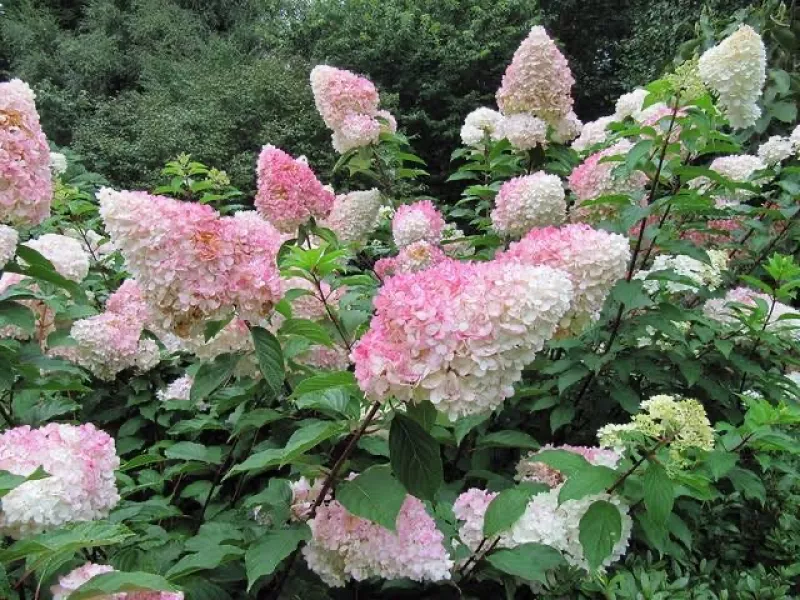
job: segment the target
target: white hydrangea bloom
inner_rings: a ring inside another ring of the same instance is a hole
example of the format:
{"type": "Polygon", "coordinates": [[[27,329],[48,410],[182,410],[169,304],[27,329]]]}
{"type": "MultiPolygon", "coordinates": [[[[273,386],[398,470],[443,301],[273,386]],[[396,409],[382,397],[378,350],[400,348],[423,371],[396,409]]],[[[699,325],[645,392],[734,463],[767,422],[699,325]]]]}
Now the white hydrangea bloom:
{"type": "Polygon", "coordinates": [[[503,129],[503,116],[497,111],[485,107],[481,107],[471,112],[466,118],[463,126],[461,130],[461,137],[464,144],[470,146],[478,146],[483,142],[485,134],[488,134],[492,141],[497,141],[504,138],[503,129]]]}
{"type": "Polygon", "coordinates": [[[634,279],[644,280],[644,288],[648,293],[653,294],[663,290],[670,294],[679,294],[685,292],[693,292],[703,285],[713,291],[721,285],[723,280],[723,272],[727,269],[729,257],[726,251],[719,250],[708,250],[710,263],[705,263],[686,255],[659,255],[655,258],[651,269],[637,272],[634,279]],[[694,282],[695,286],[675,281],[664,281],[646,278],[651,274],[659,271],[671,271],[694,282]]]}
{"type": "Polygon", "coordinates": [[[795,152],[800,152],[800,126],[798,124],[792,132],[789,137],[790,140],[793,145],[795,152]]]}
{"type": "Polygon", "coordinates": [[[586,123],[582,126],[580,136],[574,140],[571,146],[576,152],[582,152],[592,146],[605,142],[608,138],[611,132],[606,127],[616,119],[612,116],[605,116],[593,121],[586,123]]]}
{"type": "Polygon", "coordinates": [[[50,167],[53,175],[57,176],[62,174],[66,172],[68,165],[67,160],[64,154],[56,152],[50,152],[49,159],[50,157],[50,167]]]}
{"type": "MultiPolygon", "coordinates": [[[[734,182],[747,182],[757,186],[762,185],[766,180],[762,178],[751,181],[752,175],[757,172],[768,167],[760,157],[749,155],[733,155],[720,157],[713,160],[709,168],[734,182]]],[[[724,196],[717,196],[715,200],[718,207],[731,206],[740,204],[754,195],[751,190],[738,189],[731,192],[726,192],[724,196]]],[[[707,178],[701,177],[691,181],[692,187],[707,188],[709,183],[707,178]]]]}
{"type": "Polygon", "coordinates": [[[772,166],[779,163],[795,154],[795,145],[790,138],[775,135],[771,137],[758,148],[758,157],[768,166],[772,166]]]}
{"type": "Polygon", "coordinates": [[[631,117],[638,121],[640,112],[642,111],[643,104],[649,93],[646,89],[638,88],[619,97],[615,106],[615,110],[614,119],[620,121],[626,118],[631,117]]]}
{"type": "Polygon", "coordinates": [[[703,54],[699,61],[699,73],[704,83],[717,93],[721,107],[734,130],[753,126],[762,112],[757,103],[766,80],[766,51],[763,41],[757,32],[748,25],[742,25],[736,32],[703,54]]]}
{"type": "Polygon", "coordinates": [[[363,242],[373,230],[377,221],[381,203],[380,191],[374,188],[366,191],[358,191],[337,195],[330,215],[320,224],[334,231],[341,242],[346,243],[363,242]]]}
{"type": "Polygon", "coordinates": [[[504,118],[503,125],[503,129],[505,136],[514,148],[521,150],[528,150],[540,146],[545,147],[547,143],[547,136],[548,126],[545,121],[528,113],[515,113],[504,118]]]}
{"type": "Polygon", "coordinates": [[[44,234],[38,238],[28,241],[24,245],[38,252],[52,263],[56,271],[62,276],[75,282],[80,282],[88,275],[90,263],[88,254],[77,240],[63,235],[53,234],[44,234]]]}
{"type": "Polygon", "coordinates": [[[495,200],[495,207],[491,213],[492,227],[500,234],[520,237],[533,228],[561,224],[566,216],[566,198],[563,184],[558,176],[539,171],[533,174],[514,178],[504,183],[495,200]]]}
{"type": "Polygon", "coordinates": [[[0,270],[15,256],[19,236],[17,230],[9,226],[0,224],[0,270]]]}

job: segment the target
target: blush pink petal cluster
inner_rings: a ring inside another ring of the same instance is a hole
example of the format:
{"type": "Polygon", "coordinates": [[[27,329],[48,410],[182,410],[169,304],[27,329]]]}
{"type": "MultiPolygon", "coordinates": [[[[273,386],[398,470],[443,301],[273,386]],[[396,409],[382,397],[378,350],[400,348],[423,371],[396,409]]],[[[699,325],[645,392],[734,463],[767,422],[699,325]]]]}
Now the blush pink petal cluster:
{"type": "Polygon", "coordinates": [[[753,309],[757,308],[757,300],[761,301],[766,307],[767,312],[765,329],[796,341],[800,340],[800,311],[786,304],[777,301],[773,303],[773,299],[768,295],[743,286],[739,286],[727,292],[724,298],[718,298],[707,300],[702,310],[707,317],[728,325],[738,326],[742,318],[751,314],[747,307],[753,309]]]}
{"type": "Polygon", "coordinates": [[[203,324],[208,320],[227,318],[234,312],[242,319],[257,322],[268,316],[282,296],[281,284],[275,258],[283,239],[276,229],[253,212],[241,212],[232,217],[222,217],[209,206],[183,202],[142,192],[120,192],[104,188],[99,191],[100,212],[112,241],[125,258],[127,269],[138,282],[144,298],[153,311],[157,326],[180,336],[202,335],[203,324]]]}
{"type": "MultiPolygon", "coordinates": [[[[96,576],[116,571],[112,566],[92,563],[87,563],[75,569],[66,575],[59,578],[58,584],[52,586],[50,590],[54,600],[68,600],[76,590],[96,576]]],[[[185,595],[181,592],[137,591],[109,595],[93,596],[93,600],[183,600],[185,595]]]]}
{"type": "Polygon", "coordinates": [[[160,352],[155,340],[141,337],[150,312],[143,298],[140,287],[134,280],[128,280],[108,299],[105,312],[88,318],[76,321],[71,327],[70,336],[77,343],[73,346],[56,346],[49,351],[51,355],[64,357],[92,372],[96,377],[108,381],[114,380],[119,372],[129,368],[135,368],[141,372],[145,372],[156,366],[160,359],[160,352]]]}
{"type": "Polygon", "coordinates": [[[332,138],[335,151],[344,153],[352,149],[377,143],[380,133],[386,131],[394,133],[396,129],[396,121],[388,111],[378,109],[380,99],[374,84],[366,78],[349,71],[325,65],[318,65],[311,71],[310,80],[316,106],[325,123],[333,132],[332,138]]]}
{"type": "Polygon", "coordinates": [[[365,191],[355,191],[344,194],[337,195],[334,202],[333,207],[329,215],[320,225],[332,229],[342,243],[353,243],[364,242],[376,227],[379,211],[381,207],[381,197],[378,188],[365,191]]]}
{"type": "Polygon", "coordinates": [[[583,224],[569,224],[564,226],[533,229],[521,241],[511,244],[508,250],[497,257],[498,261],[513,261],[528,265],[544,265],[560,270],[569,276],[575,294],[570,311],[564,315],[561,325],[562,333],[578,334],[592,322],[597,320],[606,298],[614,284],[625,275],[631,255],[629,240],[622,235],[609,233],[583,224]]]}
{"type": "Polygon", "coordinates": [[[472,263],[448,260],[416,273],[396,275],[387,279],[374,301],[376,312],[369,329],[352,351],[356,376],[362,390],[372,399],[385,400],[392,396],[406,402],[429,400],[453,420],[462,416],[489,412],[497,408],[514,393],[513,385],[522,377],[522,370],[553,335],[569,309],[573,295],[573,286],[565,272],[545,266],[532,266],[511,261],[472,263]]]}
{"type": "Polygon", "coordinates": [[[19,237],[17,230],[6,225],[0,225],[0,269],[2,269],[15,255],[19,237]]]}
{"type": "Polygon", "coordinates": [[[414,273],[430,267],[448,259],[444,251],[438,246],[424,240],[420,240],[401,248],[397,256],[382,258],[375,263],[374,270],[377,276],[382,279],[401,273],[414,273]]]}
{"type": "Polygon", "coordinates": [[[445,222],[443,216],[430,200],[422,200],[411,204],[405,204],[400,206],[393,217],[391,225],[393,238],[396,246],[400,248],[423,240],[437,245],[441,240],[445,222]]]}
{"type": "Polygon", "coordinates": [[[271,145],[263,146],[258,161],[257,170],[258,188],[254,203],[259,214],[271,223],[280,231],[286,233],[294,233],[299,226],[308,222],[310,218],[323,219],[329,215],[333,207],[335,195],[330,190],[325,188],[304,159],[295,159],[285,152],[271,145]]]}
{"type": "Polygon", "coordinates": [[[561,224],[566,216],[566,202],[564,188],[558,176],[539,171],[532,174],[511,179],[503,184],[495,200],[495,207],[491,213],[492,227],[502,235],[520,237],[533,228],[561,224]]]}
{"type": "Polygon", "coordinates": [[[0,223],[27,226],[37,225],[49,216],[53,190],[50,167],[50,154],[47,140],[42,130],[34,102],[35,96],[28,84],[18,79],[0,83],[0,223]]]}
{"type": "Polygon", "coordinates": [[[567,60],[542,26],[535,26],[516,51],[503,77],[501,86],[496,95],[496,99],[501,112],[506,115],[523,112],[530,113],[554,125],[570,113],[573,102],[570,91],[575,82],[567,60]]]}
{"type": "Polygon", "coordinates": [[[312,540],[301,550],[308,565],[324,582],[333,587],[343,587],[349,580],[362,581],[375,576],[384,580],[406,579],[421,582],[436,582],[450,580],[453,563],[444,544],[444,536],[437,528],[434,520],[427,512],[423,503],[415,497],[407,495],[396,521],[396,532],[392,532],[377,524],[351,514],[337,500],[329,501],[320,506],[315,517],[308,522],[312,532],[312,540]]]}
{"type": "Polygon", "coordinates": [[[516,465],[517,474],[516,478],[521,481],[543,483],[553,488],[565,482],[565,475],[558,470],[542,462],[537,462],[536,457],[540,452],[550,450],[562,450],[583,456],[591,465],[608,467],[615,469],[621,458],[620,454],[613,450],[604,448],[566,445],[554,446],[549,444],[542,447],[539,451],[531,452],[516,465]]]}
{"type": "Polygon", "coordinates": [[[77,426],[52,423],[37,429],[26,426],[9,429],[0,435],[0,468],[15,475],[28,476],[40,466],[50,475],[43,479],[25,482],[12,490],[0,500],[0,533],[17,539],[59,527],[68,523],[104,519],[120,499],[116,486],[115,471],[119,466],[113,438],[90,423],[77,426]]]}

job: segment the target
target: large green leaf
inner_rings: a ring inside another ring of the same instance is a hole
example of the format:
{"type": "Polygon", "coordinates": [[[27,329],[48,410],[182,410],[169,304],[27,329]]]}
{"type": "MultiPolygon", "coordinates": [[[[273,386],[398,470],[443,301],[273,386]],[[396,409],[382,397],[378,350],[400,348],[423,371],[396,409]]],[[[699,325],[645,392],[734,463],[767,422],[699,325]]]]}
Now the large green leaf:
{"type": "Polygon", "coordinates": [[[6,300],[0,302],[0,327],[9,326],[14,326],[19,328],[28,333],[33,332],[35,325],[35,319],[34,315],[29,308],[17,302],[6,300]]]}
{"type": "Polygon", "coordinates": [[[493,536],[510,528],[524,513],[531,496],[527,489],[514,487],[501,491],[491,502],[487,508],[484,519],[483,535],[488,538],[493,536]]]}
{"type": "Polygon", "coordinates": [[[315,344],[332,347],[334,344],[328,332],[319,324],[307,319],[288,319],[281,325],[280,334],[285,335],[296,335],[304,338],[315,344]]]}
{"type": "Polygon", "coordinates": [[[15,488],[27,481],[33,481],[43,479],[49,477],[49,474],[45,472],[40,465],[34,472],[27,476],[16,475],[6,471],[0,470],[0,498],[3,497],[15,488]]]}
{"type": "Polygon", "coordinates": [[[604,500],[598,500],[592,504],[580,520],[579,527],[579,540],[583,549],[585,557],[591,569],[597,569],[611,553],[615,545],[621,537],[622,523],[620,512],[616,506],[604,500]]]}
{"type": "Polygon", "coordinates": [[[540,445],[533,437],[526,433],[519,431],[505,430],[490,433],[478,439],[476,446],[480,448],[498,447],[507,448],[539,449],[540,445]]]}
{"type": "Polygon", "coordinates": [[[280,464],[287,464],[317,445],[342,431],[342,424],[331,421],[316,421],[295,431],[289,439],[284,449],[280,464]]]}
{"type": "Polygon", "coordinates": [[[526,543],[511,549],[503,549],[493,552],[487,556],[487,561],[495,568],[505,573],[531,581],[545,582],[546,572],[565,563],[564,559],[557,549],[545,545],[533,543],[526,543]]]}
{"type": "Polygon", "coordinates": [[[559,493],[559,504],[571,500],[577,500],[589,495],[597,494],[603,492],[614,484],[617,479],[618,475],[613,469],[603,466],[595,466],[591,465],[585,468],[577,470],[570,475],[562,487],[559,493]]]}
{"type": "Polygon", "coordinates": [[[670,479],[662,465],[654,461],[649,463],[644,475],[643,483],[644,497],[644,503],[648,513],[654,522],[664,524],[672,511],[674,500],[674,487],[670,479]]]}
{"type": "Polygon", "coordinates": [[[552,450],[543,450],[528,459],[537,462],[541,462],[563,473],[564,475],[569,476],[577,472],[590,467],[591,465],[584,457],[578,454],[564,450],[552,450]]]}
{"type": "Polygon", "coordinates": [[[106,597],[119,592],[152,591],[179,592],[179,588],[172,585],[164,578],[158,575],[142,572],[126,572],[114,571],[97,575],[82,585],[69,596],[70,600],[82,600],[95,599],[99,597],[106,597]]]}
{"type": "Polygon", "coordinates": [[[307,525],[303,524],[293,528],[268,531],[261,536],[257,543],[249,548],[245,556],[245,564],[248,582],[248,592],[260,577],[271,575],[280,563],[294,551],[299,544],[311,538],[311,532],[307,525]]]}
{"type": "Polygon", "coordinates": [[[175,581],[187,576],[195,572],[211,570],[244,554],[243,550],[235,546],[220,544],[207,544],[201,551],[186,555],[171,567],[165,574],[171,581],[175,581]]]}
{"type": "Polygon", "coordinates": [[[280,344],[273,334],[261,327],[252,327],[251,332],[255,347],[255,351],[259,366],[261,372],[267,385],[275,396],[279,394],[282,388],[285,377],[285,370],[284,359],[280,344]]]}
{"type": "Polygon", "coordinates": [[[232,354],[224,354],[215,358],[212,362],[203,364],[196,373],[190,393],[190,399],[192,403],[197,403],[208,397],[212,393],[231,378],[239,357],[232,354]]]}
{"type": "Polygon", "coordinates": [[[390,458],[393,471],[409,493],[421,499],[433,500],[443,481],[443,469],[439,446],[435,439],[414,420],[397,412],[392,421],[389,436],[390,458]]]}
{"type": "Polygon", "coordinates": [[[397,517],[406,497],[406,490],[392,475],[388,466],[372,466],[354,479],[340,484],[336,491],[336,499],[351,513],[379,524],[391,531],[395,531],[397,517]]]}

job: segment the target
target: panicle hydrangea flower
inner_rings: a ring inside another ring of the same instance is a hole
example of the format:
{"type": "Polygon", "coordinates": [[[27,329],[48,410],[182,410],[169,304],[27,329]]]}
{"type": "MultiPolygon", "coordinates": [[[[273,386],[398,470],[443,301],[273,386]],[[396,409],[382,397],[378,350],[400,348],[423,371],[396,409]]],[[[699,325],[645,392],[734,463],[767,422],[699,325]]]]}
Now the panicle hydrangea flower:
{"type": "Polygon", "coordinates": [[[382,279],[401,273],[412,273],[417,272],[449,259],[441,248],[426,241],[422,240],[401,248],[397,256],[382,258],[375,263],[374,270],[377,276],[382,279]]]}
{"type": "Polygon", "coordinates": [[[511,244],[508,250],[497,257],[501,261],[513,261],[529,265],[544,265],[564,271],[571,280],[574,293],[571,309],[563,317],[561,324],[562,332],[580,333],[590,322],[597,320],[606,298],[614,284],[625,275],[631,255],[628,239],[623,236],[592,228],[584,224],[569,224],[562,227],[549,227],[531,230],[521,241],[511,244]]]}
{"type": "Polygon", "coordinates": [[[746,287],[737,287],[727,292],[724,298],[709,299],[704,305],[703,311],[706,316],[727,325],[737,325],[741,322],[737,315],[748,314],[747,310],[735,305],[742,305],[755,308],[757,304],[756,299],[763,301],[771,312],[768,316],[767,330],[783,334],[800,341],[800,315],[793,307],[777,301],[773,304],[773,299],[769,296],[746,287]],[[797,315],[797,318],[790,318],[791,315],[797,315]]]}
{"type": "MultiPolygon", "coordinates": [[[[715,158],[710,164],[709,169],[736,183],[749,183],[756,186],[760,186],[765,182],[764,178],[750,180],[755,172],[768,168],[765,163],[760,157],[749,155],[732,155],[715,158]]],[[[715,201],[718,207],[733,206],[741,203],[753,196],[754,192],[742,189],[731,190],[725,190],[724,195],[715,197],[715,201]]],[[[704,177],[691,180],[690,185],[705,191],[710,185],[708,179],[704,177]]]]}
{"type": "MultiPolygon", "coordinates": [[[[669,139],[669,143],[673,144],[679,142],[682,129],[681,128],[679,119],[688,116],[686,110],[680,108],[676,111],[665,103],[661,102],[652,105],[640,112],[637,119],[643,127],[651,127],[664,136],[670,131],[669,139]],[[673,114],[675,120],[673,123],[673,114]]],[[[645,137],[650,137],[646,133],[645,137]]]]}
{"type": "Polygon", "coordinates": [[[119,500],[114,473],[120,463],[116,453],[113,438],[90,423],[78,426],[52,423],[38,429],[22,426],[7,430],[0,435],[0,468],[15,475],[28,476],[41,466],[50,477],[24,483],[12,490],[0,500],[0,532],[16,539],[62,526],[68,523],[105,518],[119,500]]]}
{"type": "Polygon", "coordinates": [[[569,308],[572,297],[572,285],[564,272],[549,267],[503,262],[465,263],[448,260],[416,273],[396,275],[387,279],[373,302],[376,310],[367,333],[359,340],[352,353],[356,376],[362,390],[372,399],[383,400],[391,396],[406,402],[429,400],[452,419],[493,410],[514,393],[513,385],[521,378],[522,370],[551,337],[569,308]]]}
{"type": "Polygon", "coordinates": [[[162,401],[189,401],[191,389],[195,379],[189,375],[185,375],[171,382],[166,388],[157,391],[157,398],[162,401]]]}
{"type": "Polygon", "coordinates": [[[550,123],[556,123],[570,112],[573,102],[571,91],[574,81],[568,62],[542,26],[535,26],[516,51],[503,77],[501,86],[496,95],[498,105],[502,113],[506,115],[521,112],[528,112],[550,123]]]}
{"type": "Polygon", "coordinates": [[[51,262],[57,272],[65,278],[79,283],[88,275],[90,263],[88,254],[77,240],[67,236],[55,234],[44,234],[23,244],[36,251],[51,262]]]}
{"type": "Polygon", "coordinates": [[[49,216],[53,190],[50,168],[50,153],[46,138],[41,128],[34,101],[35,96],[28,84],[18,79],[0,83],[0,223],[29,226],[39,224],[49,216]]]}
{"type": "Polygon", "coordinates": [[[17,230],[8,226],[0,224],[0,269],[2,269],[15,255],[19,238],[17,230]]]}
{"type": "Polygon", "coordinates": [[[777,135],[770,137],[768,140],[760,145],[757,153],[759,158],[763,161],[766,166],[770,167],[780,163],[795,154],[795,146],[790,138],[777,135]]]}
{"type": "Polygon", "coordinates": [[[563,483],[566,478],[560,471],[536,460],[537,455],[546,450],[562,450],[583,456],[591,464],[597,466],[604,466],[615,469],[621,457],[616,451],[603,448],[565,445],[555,447],[549,444],[542,447],[539,451],[531,452],[518,463],[516,467],[517,474],[515,478],[521,481],[542,483],[553,488],[563,483]]]}
{"type": "Polygon", "coordinates": [[[442,215],[430,200],[422,200],[411,204],[401,205],[397,210],[391,222],[393,239],[398,249],[422,240],[435,244],[439,243],[445,223],[442,215]]]}
{"type": "MultiPolygon", "coordinates": [[[[75,569],[66,575],[59,578],[58,584],[51,587],[51,592],[54,600],[68,600],[79,587],[98,575],[116,571],[112,566],[91,563],[87,563],[75,569]]],[[[93,596],[93,600],[183,600],[185,595],[181,592],[139,591],[97,596],[93,596]]]]}
{"type": "Polygon", "coordinates": [[[341,128],[346,118],[352,114],[362,114],[372,117],[378,114],[379,97],[378,92],[373,83],[366,78],[349,71],[325,65],[317,65],[311,72],[310,79],[315,102],[318,111],[329,128],[335,130],[341,128]]]}
{"type": "Polygon", "coordinates": [[[608,139],[612,132],[606,128],[608,125],[615,121],[615,117],[610,116],[601,117],[594,121],[588,122],[582,125],[579,137],[572,142],[571,147],[577,152],[582,152],[591,147],[603,143],[608,139]]]}
{"type": "Polygon", "coordinates": [[[706,85],[717,93],[721,107],[733,129],[739,129],[753,126],[762,112],[757,103],[766,80],[766,51],[763,41],[757,32],[748,25],[741,25],[737,31],[704,53],[700,58],[698,66],[700,77],[706,85]]]}
{"type": "Polygon", "coordinates": [[[714,449],[714,432],[702,404],[694,399],[684,399],[677,396],[658,395],[641,402],[640,412],[633,416],[630,422],[623,424],[609,424],[598,430],[598,438],[601,446],[619,449],[625,448],[630,439],[631,434],[641,435],[665,442],[669,450],[670,462],[667,466],[668,470],[680,469],[687,464],[686,454],[691,447],[709,451],[714,449]]]}
{"type": "Polygon", "coordinates": [[[373,577],[389,580],[405,578],[420,582],[438,582],[450,579],[453,562],[443,544],[444,537],[420,500],[409,495],[405,499],[396,521],[396,533],[392,532],[377,524],[351,514],[336,500],[320,505],[315,517],[308,522],[312,532],[312,538],[302,551],[308,565],[324,582],[332,587],[342,587],[350,580],[361,581],[373,577]]]}
{"type": "Polygon", "coordinates": [[[641,270],[634,275],[634,279],[645,280],[643,286],[648,293],[653,294],[663,290],[670,294],[680,294],[686,292],[696,292],[701,286],[713,291],[723,283],[723,273],[727,270],[729,257],[727,252],[723,250],[707,250],[710,262],[706,263],[686,255],[659,255],[655,257],[652,267],[648,270],[641,270]],[[675,281],[664,281],[646,278],[651,274],[661,271],[671,271],[692,281],[693,285],[687,283],[675,281]]]}
{"type": "Polygon", "coordinates": [[[548,125],[544,120],[527,113],[514,113],[504,118],[503,123],[503,131],[505,136],[514,148],[525,151],[534,148],[538,146],[543,147],[547,147],[547,139],[548,125]]]}
{"type": "Polygon", "coordinates": [[[790,140],[794,148],[796,153],[800,151],[800,125],[797,125],[793,130],[789,137],[790,140]]]}
{"type": "Polygon", "coordinates": [[[640,113],[643,109],[644,102],[649,93],[646,89],[638,88],[630,92],[622,95],[616,100],[614,120],[618,121],[622,121],[626,118],[630,117],[637,121],[640,113]]]}
{"type": "Polygon", "coordinates": [[[568,114],[554,123],[551,123],[552,129],[551,134],[551,138],[554,142],[562,144],[570,141],[576,138],[582,131],[583,124],[574,112],[571,109],[568,114]]]}
{"type": "Polygon", "coordinates": [[[233,217],[221,217],[210,206],[184,202],[140,192],[119,192],[104,187],[98,194],[101,215],[113,242],[125,258],[127,270],[136,278],[145,299],[154,312],[154,326],[184,337],[202,334],[203,324],[208,320],[227,318],[234,310],[242,319],[257,322],[268,316],[283,293],[275,257],[283,240],[277,230],[251,211],[238,213],[233,217]]]}
{"type": "Polygon", "coordinates": [[[378,189],[374,188],[366,191],[355,191],[336,196],[332,209],[328,217],[319,224],[331,229],[342,243],[349,243],[364,242],[375,229],[381,204],[381,197],[378,189]]]}
{"type": "Polygon", "coordinates": [[[375,115],[378,119],[381,124],[381,133],[387,133],[394,134],[397,130],[397,123],[396,119],[389,111],[385,110],[379,110],[375,115]]]}
{"type": "Polygon", "coordinates": [[[486,107],[481,107],[474,110],[467,116],[461,129],[461,138],[463,143],[468,146],[478,146],[482,144],[486,135],[493,141],[497,141],[503,139],[504,135],[504,123],[503,116],[498,112],[486,107]]]}
{"type": "Polygon", "coordinates": [[[561,224],[566,216],[566,200],[563,185],[558,176],[539,171],[533,174],[517,177],[505,182],[500,189],[495,200],[495,207],[491,212],[492,227],[500,234],[519,237],[536,227],[561,224]]]}
{"type": "Polygon", "coordinates": [[[304,160],[292,158],[289,154],[271,145],[267,145],[262,148],[258,161],[258,188],[254,203],[259,214],[269,221],[281,232],[292,233],[311,218],[323,219],[328,216],[333,206],[335,195],[329,190],[325,189],[304,160]]]}
{"type": "MultiPolygon", "coordinates": [[[[498,493],[476,488],[472,488],[459,495],[453,506],[453,513],[457,520],[462,522],[458,530],[459,538],[473,553],[477,550],[484,538],[483,531],[486,510],[498,493]]],[[[503,538],[499,539],[497,546],[505,547],[503,538]]]]}
{"type": "Polygon", "coordinates": [[[66,172],[68,165],[67,160],[64,154],[56,152],[50,152],[49,159],[49,165],[52,172],[54,176],[59,176],[66,172]]]}
{"type": "Polygon", "coordinates": [[[357,114],[347,115],[341,127],[333,132],[332,137],[332,144],[336,152],[343,154],[353,149],[378,143],[382,128],[381,123],[376,119],[368,115],[357,114]]]}
{"type": "Polygon", "coordinates": [[[623,156],[634,146],[629,140],[621,140],[611,147],[592,154],[573,170],[568,179],[568,184],[578,200],[578,205],[574,210],[575,216],[580,219],[606,216],[613,208],[606,206],[580,208],[580,203],[596,199],[605,195],[629,195],[644,189],[648,182],[647,176],[639,170],[626,177],[619,177],[614,175],[614,169],[621,163],[617,162],[601,162],[605,157],[623,156]]]}

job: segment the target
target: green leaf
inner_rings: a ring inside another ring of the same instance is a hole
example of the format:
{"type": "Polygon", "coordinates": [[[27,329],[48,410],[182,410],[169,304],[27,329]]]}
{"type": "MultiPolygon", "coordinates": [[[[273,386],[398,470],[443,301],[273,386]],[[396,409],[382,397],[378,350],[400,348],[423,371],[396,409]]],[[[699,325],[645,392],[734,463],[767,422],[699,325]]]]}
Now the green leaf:
{"type": "Polygon", "coordinates": [[[392,475],[387,465],[372,466],[354,479],[340,484],[336,491],[336,498],[350,513],[374,522],[393,532],[396,530],[396,521],[397,517],[406,497],[406,490],[392,475]]]}
{"type": "Polygon", "coordinates": [[[232,375],[239,357],[232,354],[224,354],[215,358],[213,362],[202,364],[195,376],[194,380],[190,393],[190,399],[192,403],[197,403],[205,399],[232,377],[232,375]]]}
{"type": "Polygon", "coordinates": [[[583,456],[564,450],[543,450],[528,459],[535,462],[541,462],[561,472],[568,477],[582,470],[592,466],[583,456]]]}
{"type": "Polygon", "coordinates": [[[342,424],[330,421],[317,421],[295,431],[289,439],[284,449],[280,462],[281,466],[290,463],[295,459],[320,443],[334,436],[342,431],[342,424]]]}
{"type": "Polygon", "coordinates": [[[172,581],[174,581],[200,571],[206,571],[214,569],[224,563],[234,559],[244,554],[244,551],[235,546],[214,544],[208,544],[199,552],[193,553],[183,557],[166,572],[166,577],[172,581]]]}
{"type": "Polygon", "coordinates": [[[285,377],[285,368],[283,355],[280,344],[273,334],[261,327],[251,327],[251,334],[254,342],[256,355],[259,365],[259,367],[264,379],[274,396],[278,396],[282,388],[285,377]]]}
{"type": "Polygon", "coordinates": [[[250,591],[257,580],[262,577],[271,575],[282,561],[296,550],[299,544],[310,539],[311,531],[307,525],[303,524],[293,528],[268,531],[261,536],[258,542],[247,550],[245,557],[245,565],[248,582],[248,591],[250,591]]]}
{"type": "Polygon", "coordinates": [[[30,334],[35,328],[35,319],[34,315],[29,308],[17,302],[8,301],[0,301],[0,327],[11,325],[19,328],[30,334]]]}
{"type": "Polygon", "coordinates": [[[715,481],[723,477],[731,471],[735,466],[738,460],[738,455],[735,453],[727,452],[720,450],[715,450],[707,455],[705,459],[705,463],[715,481]]]}
{"type": "Polygon", "coordinates": [[[515,487],[501,491],[490,503],[485,513],[483,529],[483,535],[488,538],[509,529],[524,513],[531,496],[530,492],[524,488],[515,487]]]}
{"type": "Polygon", "coordinates": [[[488,419],[489,415],[484,413],[485,414],[470,415],[459,419],[454,426],[454,431],[455,441],[457,445],[460,445],[465,437],[476,427],[488,419]]]}
{"type": "Polygon", "coordinates": [[[672,483],[663,466],[657,462],[651,461],[648,466],[645,472],[643,481],[644,495],[644,503],[648,513],[655,523],[665,523],[672,511],[674,500],[674,488],[672,483]]]}
{"type": "Polygon", "coordinates": [[[390,458],[393,471],[409,493],[424,500],[433,500],[443,481],[443,469],[439,445],[434,438],[412,419],[400,413],[396,413],[391,424],[389,436],[390,458]]]}
{"type": "Polygon", "coordinates": [[[204,340],[207,342],[213,338],[224,328],[230,323],[234,315],[232,315],[224,319],[211,321],[207,322],[204,329],[204,340]]]}
{"type": "Polygon", "coordinates": [[[584,378],[591,371],[581,364],[577,364],[559,376],[557,385],[560,396],[567,389],[584,378]]]}
{"type": "Polygon", "coordinates": [[[49,477],[49,475],[40,465],[29,476],[22,476],[13,474],[4,470],[0,470],[0,498],[1,498],[20,485],[28,481],[35,481],[49,477]]]}
{"type": "Polygon", "coordinates": [[[307,393],[321,391],[329,389],[338,388],[358,389],[355,376],[352,372],[346,371],[339,371],[341,372],[324,373],[306,378],[304,379],[295,386],[292,396],[297,397],[307,393]]]}
{"type": "Polygon", "coordinates": [[[429,400],[417,403],[407,405],[406,414],[417,422],[424,430],[429,432],[435,423],[437,416],[437,409],[429,400]]]}
{"type": "Polygon", "coordinates": [[[193,442],[183,441],[175,444],[166,449],[164,453],[167,458],[177,460],[196,461],[213,464],[221,464],[221,450],[217,447],[210,448],[198,443],[193,442]]]}
{"type": "Polygon", "coordinates": [[[589,566],[593,570],[601,566],[603,562],[611,553],[615,545],[621,537],[622,525],[621,516],[618,508],[607,501],[600,500],[593,503],[581,519],[579,525],[579,539],[589,566]]]}
{"type": "Polygon", "coordinates": [[[797,106],[792,102],[780,101],[782,102],[776,102],[768,107],[768,112],[775,118],[785,123],[793,123],[797,117],[797,106]]]}
{"type": "Polygon", "coordinates": [[[480,438],[477,442],[476,447],[481,448],[488,448],[492,447],[509,448],[537,449],[541,446],[533,437],[526,433],[520,431],[504,430],[490,433],[480,438]]]}
{"type": "Polygon", "coordinates": [[[284,453],[283,448],[270,448],[251,455],[243,462],[232,467],[224,479],[227,479],[236,473],[259,470],[263,470],[281,465],[284,453]]]}
{"type": "Polygon", "coordinates": [[[109,596],[120,592],[153,591],[176,592],[181,591],[169,583],[164,577],[146,572],[126,572],[114,571],[97,575],[82,585],[69,596],[70,600],[87,600],[93,598],[109,596]]]}
{"type": "Polygon", "coordinates": [[[332,347],[334,344],[328,332],[319,324],[306,319],[288,319],[281,325],[280,332],[283,335],[296,335],[305,338],[313,343],[329,347],[332,347]]]}
{"type": "Polygon", "coordinates": [[[557,549],[542,544],[526,543],[511,549],[503,549],[493,552],[487,556],[487,561],[495,568],[505,573],[531,581],[546,582],[545,576],[547,571],[565,564],[565,561],[557,549]]]}
{"type": "Polygon", "coordinates": [[[234,427],[232,435],[237,436],[247,431],[258,429],[270,423],[283,419],[284,415],[272,409],[266,408],[259,408],[247,412],[238,419],[234,427]]]}
{"type": "Polygon", "coordinates": [[[558,500],[560,504],[570,500],[577,500],[593,494],[598,494],[604,492],[614,484],[618,477],[616,471],[608,467],[590,465],[589,467],[581,469],[571,474],[563,485],[560,491],[558,500]]]}
{"type": "Polygon", "coordinates": [[[113,545],[121,543],[133,535],[127,527],[102,521],[94,521],[63,527],[57,530],[36,535],[17,541],[7,549],[0,551],[0,563],[10,562],[26,557],[30,563],[34,561],[45,561],[56,553],[75,552],[84,548],[113,545]]]}
{"type": "Polygon", "coordinates": [[[763,484],[760,478],[752,471],[737,467],[734,467],[727,475],[736,490],[741,492],[746,498],[759,500],[763,506],[766,501],[766,492],[763,484]]]}

